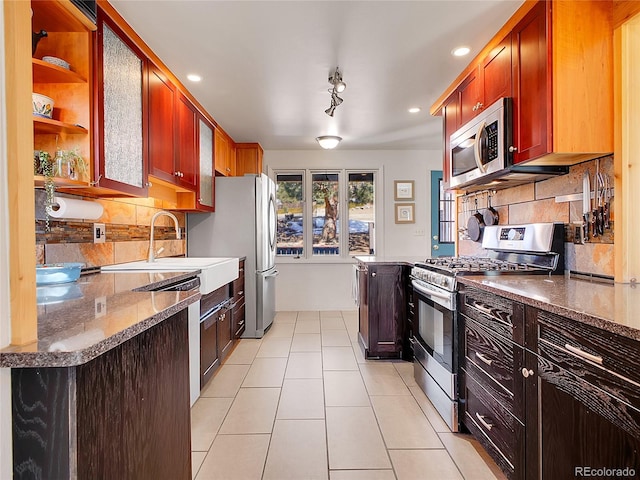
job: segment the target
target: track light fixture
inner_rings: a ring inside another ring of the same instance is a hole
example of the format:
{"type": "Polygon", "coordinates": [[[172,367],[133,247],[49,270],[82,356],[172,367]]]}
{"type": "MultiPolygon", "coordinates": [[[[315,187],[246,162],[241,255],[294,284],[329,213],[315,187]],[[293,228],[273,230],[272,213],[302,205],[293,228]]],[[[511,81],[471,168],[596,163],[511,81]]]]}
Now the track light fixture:
{"type": "Polygon", "coordinates": [[[329,116],[333,117],[336,107],[340,105],[344,100],[337,95],[342,92],[346,89],[346,83],[342,80],[342,76],[339,70],[338,66],[334,71],[329,74],[328,81],[333,87],[327,90],[331,93],[331,104],[329,108],[324,112],[329,116]]]}

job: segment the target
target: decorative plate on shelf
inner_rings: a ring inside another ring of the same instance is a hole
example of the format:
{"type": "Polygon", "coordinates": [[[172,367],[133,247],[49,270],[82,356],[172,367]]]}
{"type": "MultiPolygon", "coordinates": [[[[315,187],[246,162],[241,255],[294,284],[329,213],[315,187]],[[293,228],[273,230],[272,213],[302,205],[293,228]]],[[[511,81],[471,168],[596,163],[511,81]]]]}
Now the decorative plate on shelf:
{"type": "Polygon", "coordinates": [[[60,67],[69,70],[70,68],[70,64],[64,60],[53,56],[44,56],[42,59],[43,61],[60,67]]]}

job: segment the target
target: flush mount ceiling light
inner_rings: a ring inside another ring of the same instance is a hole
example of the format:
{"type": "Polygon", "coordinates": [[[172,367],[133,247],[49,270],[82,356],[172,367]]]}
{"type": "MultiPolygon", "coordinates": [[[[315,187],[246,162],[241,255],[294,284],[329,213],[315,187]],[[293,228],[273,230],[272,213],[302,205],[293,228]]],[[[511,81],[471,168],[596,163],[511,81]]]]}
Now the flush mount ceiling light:
{"type": "Polygon", "coordinates": [[[326,136],[322,136],[316,137],[316,140],[323,149],[332,149],[336,147],[342,139],[341,137],[337,136],[328,135],[326,136]]]}
{"type": "Polygon", "coordinates": [[[338,66],[334,71],[329,74],[328,81],[333,87],[327,90],[331,93],[331,104],[329,108],[325,110],[325,113],[330,116],[333,117],[336,107],[340,105],[344,100],[337,95],[342,92],[346,89],[346,83],[342,80],[342,76],[339,70],[338,66]]]}
{"type": "Polygon", "coordinates": [[[408,109],[409,114],[410,113],[419,113],[421,110],[421,108],[417,107],[412,107],[408,109]]]}
{"type": "Polygon", "coordinates": [[[196,74],[188,74],[187,77],[187,79],[193,82],[200,82],[202,79],[202,77],[196,74]]]}
{"type": "Polygon", "coordinates": [[[461,46],[454,49],[451,52],[453,56],[460,57],[464,56],[470,53],[470,48],[465,46],[461,46]]]}

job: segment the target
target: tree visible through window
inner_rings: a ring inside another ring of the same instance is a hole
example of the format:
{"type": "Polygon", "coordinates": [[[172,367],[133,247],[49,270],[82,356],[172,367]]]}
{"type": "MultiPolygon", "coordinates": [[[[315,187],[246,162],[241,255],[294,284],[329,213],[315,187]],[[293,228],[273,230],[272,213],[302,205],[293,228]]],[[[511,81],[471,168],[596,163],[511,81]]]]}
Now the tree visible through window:
{"type": "Polygon", "coordinates": [[[374,250],[375,236],[374,237],[375,205],[374,174],[370,172],[368,173],[349,173],[348,181],[349,203],[349,216],[348,220],[349,226],[349,253],[352,255],[373,254],[374,250]]]}
{"type": "Polygon", "coordinates": [[[303,232],[304,228],[303,217],[303,191],[303,174],[280,174],[276,175],[276,193],[277,215],[278,219],[277,224],[277,255],[294,255],[299,256],[303,254],[304,250],[303,232]]]}
{"type": "Polygon", "coordinates": [[[313,252],[314,255],[339,255],[338,209],[339,207],[339,179],[337,173],[328,174],[326,173],[321,174],[315,173],[312,176],[312,190],[313,252]]]}

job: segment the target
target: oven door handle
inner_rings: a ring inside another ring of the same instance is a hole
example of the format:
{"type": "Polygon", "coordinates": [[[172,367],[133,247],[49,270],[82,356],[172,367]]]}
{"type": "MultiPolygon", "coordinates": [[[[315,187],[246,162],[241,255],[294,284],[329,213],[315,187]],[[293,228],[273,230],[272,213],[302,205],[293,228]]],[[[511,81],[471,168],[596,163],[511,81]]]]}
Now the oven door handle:
{"type": "Polygon", "coordinates": [[[447,300],[451,299],[451,293],[443,293],[430,289],[419,284],[415,281],[412,281],[412,285],[414,289],[423,294],[447,300]]]}

